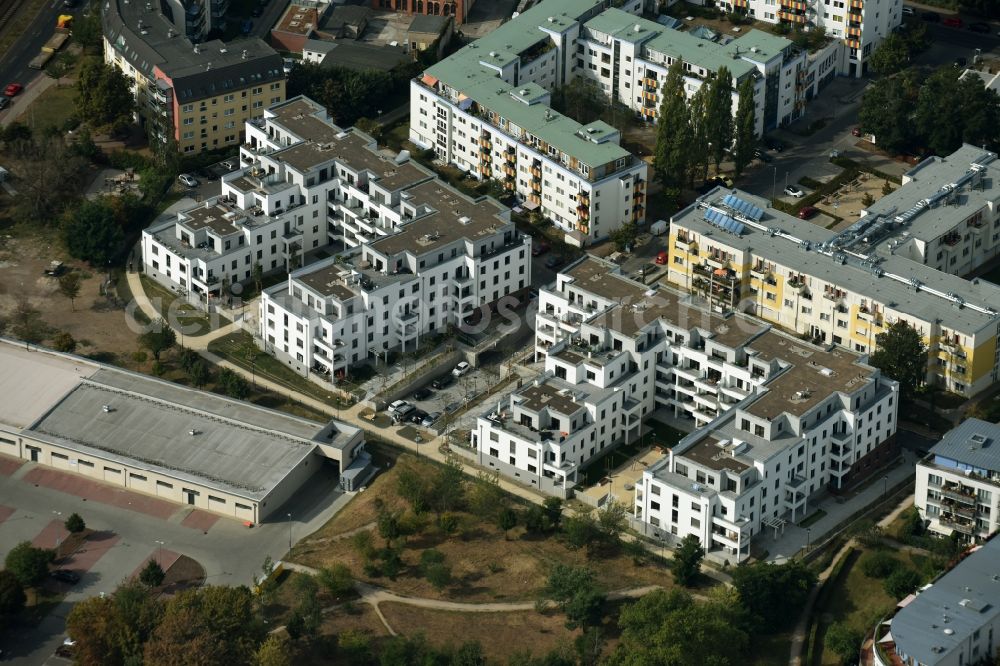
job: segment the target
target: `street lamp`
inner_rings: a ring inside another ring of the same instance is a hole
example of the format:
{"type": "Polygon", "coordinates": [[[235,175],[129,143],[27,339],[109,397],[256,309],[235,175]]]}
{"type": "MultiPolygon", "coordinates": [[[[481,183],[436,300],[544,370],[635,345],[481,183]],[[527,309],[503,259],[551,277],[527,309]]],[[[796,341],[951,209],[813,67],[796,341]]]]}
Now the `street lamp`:
{"type": "Polygon", "coordinates": [[[776,178],[777,166],[775,165],[771,168],[773,168],[772,181],[772,200],[776,199],[776,178]]]}
{"type": "Polygon", "coordinates": [[[807,553],[810,548],[811,544],[811,528],[806,528],[807,536],[807,540],[806,549],[807,553]]]}
{"type": "Polygon", "coordinates": [[[155,540],[155,542],[158,546],[157,551],[157,556],[156,560],[158,565],[162,566],[162,549],[165,544],[165,542],[161,540],[155,540]]]}
{"type": "Polygon", "coordinates": [[[884,499],[887,494],[887,483],[888,479],[887,475],[883,477],[883,497],[884,499]]]}
{"type": "Polygon", "coordinates": [[[292,515],[290,512],[286,514],[288,519],[289,529],[289,552],[292,548],[292,525],[291,521],[292,515]]]}

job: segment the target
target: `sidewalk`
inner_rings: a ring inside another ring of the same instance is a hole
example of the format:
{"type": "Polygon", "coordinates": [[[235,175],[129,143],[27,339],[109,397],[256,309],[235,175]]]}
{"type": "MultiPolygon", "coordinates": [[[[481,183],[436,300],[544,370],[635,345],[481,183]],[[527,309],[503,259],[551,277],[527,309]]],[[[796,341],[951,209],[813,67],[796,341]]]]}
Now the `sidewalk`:
{"type": "Polygon", "coordinates": [[[891,488],[908,478],[914,478],[914,470],[917,460],[913,453],[904,450],[902,454],[903,462],[887,472],[879,474],[867,481],[868,486],[841,504],[831,497],[807,508],[806,516],[818,509],[824,510],[827,514],[805,529],[790,523],[785,525],[783,533],[779,532],[778,538],[774,539],[772,527],[761,533],[759,546],[768,550],[767,561],[781,563],[796,556],[808,544],[817,545],[836,527],[851,516],[862,511],[881,499],[885,487],[891,488]],[[883,482],[883,477],[887,477],[887,481],[883,482]]]}
{"type": "Polygon", "coordinates": [[[22,118],[29,107],[40,95],[50,88],[57,85],[61,82],[46,75],[39,75],[27,84],[22,92],[12,99],[10,106],[0,113],[0,126],[6,126],[17,120],[30,124],[30,118],[22,118]]]}

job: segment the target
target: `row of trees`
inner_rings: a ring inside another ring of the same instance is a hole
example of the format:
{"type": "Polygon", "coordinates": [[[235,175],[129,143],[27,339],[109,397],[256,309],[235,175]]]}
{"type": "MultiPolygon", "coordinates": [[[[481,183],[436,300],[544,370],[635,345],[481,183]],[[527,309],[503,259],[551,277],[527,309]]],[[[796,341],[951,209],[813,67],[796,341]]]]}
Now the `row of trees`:
{"type": "Polygon", "coordinates": [[[907,69],[897,74],[874,81],[865,92],[859,112],[860,125],[864,132],[874,134],[880,147],[891,152],[920,152],[923,148],[937,155],[948,155],[965,143],[996,148],[1000,140],[996,129],[1000,124],[1000,94],[983,86],[978,78],[959,79],[961,71],[946,65],[929,74],[917,68],[907,69]]]}
{"type": "Polygon", "coordinates": [[[677,191],[686,185],[692,186],[697,178],[706,179],[710,162],[718,171],[726,153],[731,149],[736,175],[739,176],[752,160],[756,142],[754,133],[756,120],[753,93],[753,79],[746,77],[739,87],[739,101],[735,119],[732,112],[733,81],[729,70],[723,67],[688,100],[685,91],[685,77],[682,63],[678,59],[669,69],[662,91],[662,100],[658,116],[654,169],[666,188],[677,191]]]}

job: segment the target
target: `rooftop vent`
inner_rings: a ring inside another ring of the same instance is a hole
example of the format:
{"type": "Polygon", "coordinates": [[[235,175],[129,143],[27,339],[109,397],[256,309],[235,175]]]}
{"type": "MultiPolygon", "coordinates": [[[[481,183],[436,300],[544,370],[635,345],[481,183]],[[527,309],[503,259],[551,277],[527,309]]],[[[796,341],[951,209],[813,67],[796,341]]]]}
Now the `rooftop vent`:
{"type": "Polygon", "coordinates": [[[113,411],[113,409],[110,405],[106,404],[105,404],[103,405],[102,406],[102,411],[105,413],[109,413],[113,411]]]}
{"type": "Polygon", "coordinates": [[[195,436],[199,434],[200,434],[198,430],[194,428],[193,428],[188,431],[189,436],[195,436]]]}

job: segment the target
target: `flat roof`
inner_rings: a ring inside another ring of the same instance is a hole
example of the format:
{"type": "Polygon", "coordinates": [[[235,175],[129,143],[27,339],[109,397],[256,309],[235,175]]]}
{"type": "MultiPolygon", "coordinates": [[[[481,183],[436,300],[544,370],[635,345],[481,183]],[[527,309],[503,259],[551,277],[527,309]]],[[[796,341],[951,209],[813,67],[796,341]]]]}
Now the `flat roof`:
{"type": "Polygon", "coordinates": [[[286,32],[296,34],[311,35],[318,26],[319,20],[319,13],[316,8],[296,4],[292,3],[283,14],[276,25],[272,29],[273,31],[286,32]]]}
{"type": "Polygon", "coordinates": [[[559,386],[549,381],[538,385],[532,384],[520,390],[517,395],[523,398],[518,404],[536,413],[546,408],[562,415],[570,416],[585,408],[583,404],[575,399],[578,391],[581,395],[587,395],[586,392],[576,386],[559,386]]]}
{"type": "Polygon", "coordinates": [[[408,33],[420,33],[433,34],[437,35],[443,32],[453,17],[447,16],[436,16],[428,14],[416,14],[407,29],[408,33]]]}
{"type": "Polygon", "coordinates": [[[353,297],[358,293],[346,284],[344,276],[350,274],[350,268],[336,262],[335,260],[316,267],[312,270],[295,275],[294,279],[325,297],[333,296],[342,301],[353,297]]]}
{"type": "MultiPolygon", "coordinates": [[[[1000,558],[1000,538],[993,538],[960,562],[896,613],[891,621],[890,630],[898,653],[904,653],[916,662],[930,666],[942,663],[959,663],[952,653],[970,644],[971,635],[988,624],[995,623],[1000,610],[1000,579],[997,575],[1000,558]]],[[[984,654],[984,658],[993,658],[984,654]]]]}
{"type": "Polygon", "coordinates": [[[236,220],[245,218],[244,214],[236,212],[216,203],[212,205],[201,205],[181,212],[181,223],[186,227],[194,231],[207,228],[222,236],[236,233],[240,231],[240,227],[236,224],[236,220]]]}
{"type": "Polygon", "coordinates": [[[960,424],[946,433],[939,442],[930,449],[930,454],[934,456],[936,464],[946,466],[956,466],[955,463],[980,470],[1000,472],[1000,425],[975,418],[966,418],[960,424]]]}
{"type": "Polygon", "coordinates": [[[878,266],[886,273],[901,276],[905,282],[875,273],[852,262],[843,263],[816,250],[837,235],[816,225],[771,208],[767,200],[743,191],[716,188],[671,218],[671,224],[708,237],[707,241],[752,254],[794,271],[859,294],[896,311],[927,321],[941,320],[957,330],[972,333],[994,324],[1000,317],[969,307],[959,307],[951,300],[927,291],[915,289],[912,281],[963,298],[965,303],[1000,311],[1000,287],[983,280],[971,281],[938,270],[896,254],[878,257],[878,266]],[[704,211],[698,203],[720,206],[723,197],[731,193],[749,203],[756,205],[763,213],[760,224],[809,243],[809,249],[800,243],[780,235],[774,235],[747,225],[740,236],[724,232],[704,218],[704,211]]]}
{"type": "Polygon", "coordinates": [[[333,43],[334,48],[329,51],[322,61],[321,66],[326,68],[335,67],[342,67],[356,71],[365,71],[372,70],[389,71],[401,65],[412,62],[410,58],[402,48],[389,45],[377,45],[351,40],[338,40],[333,43]]]}
{"type": "Polygon", "coordinates": [[[139,469],[145,469],[254,500],[262,499],[305,458],[312,455],[318,443],[341,448],[359,433],[358,428],[338,422],[318,423],[215,394],[186,387],[76,357],[45,350],[27,352],[14,342],[0,340],[0,422],[29,437],[139,469]]]}

